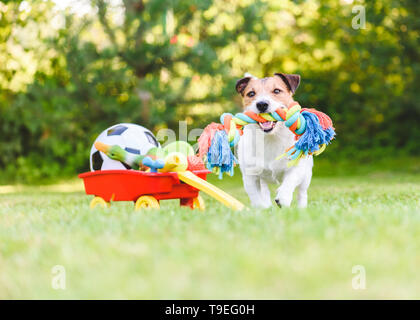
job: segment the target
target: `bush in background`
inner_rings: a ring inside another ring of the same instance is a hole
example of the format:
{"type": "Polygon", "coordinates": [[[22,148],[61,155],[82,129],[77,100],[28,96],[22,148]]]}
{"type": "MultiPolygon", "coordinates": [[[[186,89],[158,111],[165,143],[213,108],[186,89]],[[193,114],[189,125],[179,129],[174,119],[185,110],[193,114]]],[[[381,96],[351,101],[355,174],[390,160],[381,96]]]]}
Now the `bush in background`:
{"type": "Polygon", "coordinates": [[[295,97],[304,106],[317,108],[332,115],[338,134],[337,139],[324,156],[332,160],[342,158],[368,161],[388,155],[418,156],[420,107],[417,89],[420,82],[419,35],[419,7],[415,1],[379,1],[358,2],[366,7],[366,29],[352,29],[353,4],[348,1],[230,1],[198,1],[127,0],[115,5],[102,0],[92,1],[92,8],[84,16],[68,10],[58,11],[52,2],[34,1],[0,2],[0,151],[1,182],[17,181],[37,182],[58,177],[71,176],[88,168],[88,155],[92,140],[106,127],[119,122],[132,122],[144,125],[155,131],[164,126],[178,130],[178,120],[186,120],[190,127],[201,127],[217,119],[222,112],[240,110],[240,100],[234,89],[235,80],[247,72],[264,77],[278,71],[302,74],[302,83],[295,97]]]}

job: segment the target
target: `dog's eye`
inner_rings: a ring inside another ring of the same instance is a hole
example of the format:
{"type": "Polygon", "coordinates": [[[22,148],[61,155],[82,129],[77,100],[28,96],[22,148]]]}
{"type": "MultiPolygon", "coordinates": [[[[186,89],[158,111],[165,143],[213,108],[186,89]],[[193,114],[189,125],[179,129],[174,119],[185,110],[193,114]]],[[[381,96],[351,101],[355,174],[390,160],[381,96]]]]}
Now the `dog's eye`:
{"type": "Polygon", "coordinates": [[[277,89],[274,89],[273,93],[275,94],[279,94],[281,91],[282,90],[275,88],[277,89]]]}
{"type": "Polygon", "coordinates": [[[255,92],[253,91],[251,91],[246,94],[248,95],[246,96],[251,97],[255,96],[255,92]]]}

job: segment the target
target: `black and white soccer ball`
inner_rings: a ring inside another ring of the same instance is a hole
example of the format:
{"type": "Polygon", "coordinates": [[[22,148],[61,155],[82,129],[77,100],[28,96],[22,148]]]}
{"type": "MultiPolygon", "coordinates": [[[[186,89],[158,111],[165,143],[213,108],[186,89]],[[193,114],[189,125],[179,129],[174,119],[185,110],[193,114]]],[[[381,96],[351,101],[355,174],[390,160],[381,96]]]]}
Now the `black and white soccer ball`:
{"type": "MultiPolygon", "coordinates": [[[[137,155],[145,155],[152,147],[160,147],[160,145],[151,131],[139,125],[127,123],[120,123],[122,124],[117,124],[105,130],[96,138],[95,142],[98,141],[110,145],[118,145],[130,153],[137,155]]],[[[102,152],[97,150],[93,144],[90,153],[90,167],[91,171],[104,170],[108,170],[131,169],[127,165],[119,161],[110,159],[102,152]]]]}

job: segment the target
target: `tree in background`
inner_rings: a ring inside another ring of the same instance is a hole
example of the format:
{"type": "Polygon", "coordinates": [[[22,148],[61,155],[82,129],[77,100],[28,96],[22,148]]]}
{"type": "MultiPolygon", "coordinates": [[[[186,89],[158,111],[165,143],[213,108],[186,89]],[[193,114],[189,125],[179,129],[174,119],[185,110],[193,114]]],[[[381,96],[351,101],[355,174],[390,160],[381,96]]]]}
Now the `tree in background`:
{"type": "Polygon", "coordinates": [[[202,127],[224,112],[239,109],[241,101],[234,90],[235,79],[247,72],[266,77],[278,71],[302,74],[302,84],[295,97],[304,106],[315,107],[330,114],[334,120],[339,138],[329,149],[328,157],[345,157],[369,159],[388,154],[418,154],[418,142],[420,138],[418,85],[419,81],[419,7],[414,0],[392,1],[309,0],[305,1],[249,0],[215,1],[153,0],[91,1],[92,9],[83,15],[70,10],[60,11],[49,1],[24,1],[0,2],[0,133],[2,137],[0,159],[1,175],[11,180],[38,181],[42,178],[73,174],[87,169],[89,148],[95,136],[106,127],[118,122],[133,122],[142,124],[155,131],[163,126],[177,129],[178,120],[186,120],[195,127],[202,127]],[[366,7],[366,29],[352,29],[352,8],[357,3],[366,7]]]}

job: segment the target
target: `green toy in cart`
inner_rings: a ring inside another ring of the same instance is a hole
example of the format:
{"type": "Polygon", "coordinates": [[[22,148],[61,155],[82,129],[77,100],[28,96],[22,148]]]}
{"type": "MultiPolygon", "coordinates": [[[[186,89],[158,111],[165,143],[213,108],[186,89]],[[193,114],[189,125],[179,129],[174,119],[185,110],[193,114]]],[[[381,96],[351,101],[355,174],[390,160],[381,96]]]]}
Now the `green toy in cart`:
{"type": "Polygon", "coordinates": [[[102,152],[111,159],[121,162],[132,169],[137,170],[145,170],[144,166],[151,168],[155,173],[158,168],[162,168],[164,164],[161,160],[153,160],[157,158],[156,154],[164,156],[164,151],[157,152],[153,147],[150,154],[142,155],[135,155],[126,151],[124,149],[117,145],[110,146],[98,141],[94,144],[96,149],[102,152]]]}

